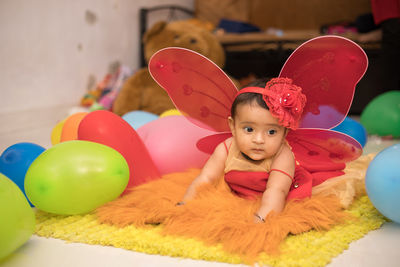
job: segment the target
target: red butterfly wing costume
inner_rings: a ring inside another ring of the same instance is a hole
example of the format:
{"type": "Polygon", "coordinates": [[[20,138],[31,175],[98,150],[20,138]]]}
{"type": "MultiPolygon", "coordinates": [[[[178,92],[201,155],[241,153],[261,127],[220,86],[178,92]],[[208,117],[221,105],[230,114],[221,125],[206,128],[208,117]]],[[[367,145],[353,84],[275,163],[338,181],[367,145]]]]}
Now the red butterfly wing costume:
{"type": "MultiPolygon", "coordinates": [[[[312,183],[316,185],[333,176],[341,175],[338,171],[344,168],[346,162],[356,159],[362,154],[362,147],[356,140],[349,136],[339,132],[329,130],[342,122],[348,113],[354,94],[355,86],[365,73],[368,63],[365,52],[355,43],[345,38],[334,36],[321,36],[313,39],[299,46],[287,60],[280,73],[280,77],[292,79],[294,84],[301,87],[307,99],[298,129],[289,132],[287,140],[291,147],[296,159],[312,176],[312,183]]],[[[230,107],[238,91],[233,83],[225,73],[212,62],[200,54],[184,48],[166,48],[155,53],[149,63],[149,69],[152,76],[168,93],[177,108],[192,122],[198,126],[216,131],[216,134],[199,140],[198,149],[210,153],[214,150],[215,146],[230,136],[227,119],[230,114],[230,107]]]]}

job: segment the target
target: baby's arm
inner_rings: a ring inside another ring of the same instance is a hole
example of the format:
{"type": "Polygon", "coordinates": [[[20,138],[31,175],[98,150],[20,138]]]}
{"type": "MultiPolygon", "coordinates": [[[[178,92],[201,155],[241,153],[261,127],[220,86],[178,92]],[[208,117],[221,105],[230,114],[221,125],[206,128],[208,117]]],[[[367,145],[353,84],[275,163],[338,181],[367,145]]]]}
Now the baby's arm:
{"type": "Polygon", "coordinates": [[[271,169],[275,169],[280,170],[288,174],[288,175],[278,171],[271,171],[268,180],[267,185],[262,197],[261,205],[255,217],[255,221],[260,221],[266,217],[270,211],[281,212],[285,205],[287,195],[290,189],[292,183],[292,179],[287,175],[294,176],[295,166],[295,160],[292,152],[286,143],[283,148],[274,160],[272,164],[271,169]]]}
{"type": "Polygon", "coordinates": [[[196,177],[188,188],[183,198],[183,203],[191,199],[195,196],[197,187],[202,184],[209,183],[214,181],[223,175],[223,172],[225,167],[225,163],[227,156],[227,152],[224,144],[220,143],[215,149],[213,153],[210,157],[206,163],[198,176],[196,177]]]}

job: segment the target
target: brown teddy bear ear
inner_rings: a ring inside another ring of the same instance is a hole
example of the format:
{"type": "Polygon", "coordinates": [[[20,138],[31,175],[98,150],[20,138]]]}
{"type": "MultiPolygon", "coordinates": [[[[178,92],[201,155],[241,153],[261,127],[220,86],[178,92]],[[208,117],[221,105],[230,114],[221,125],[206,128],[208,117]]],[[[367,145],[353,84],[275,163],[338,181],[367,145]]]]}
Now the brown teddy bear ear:
{"type": "Polygon", "coordinates": [[[167,24],[168,23],[164,21],[160,21],[156,23],[148,30],[147,30],[143,37],[143,43],[146,43],[152,36],[157,34],[163,30],[166,26],[167,24]]]}

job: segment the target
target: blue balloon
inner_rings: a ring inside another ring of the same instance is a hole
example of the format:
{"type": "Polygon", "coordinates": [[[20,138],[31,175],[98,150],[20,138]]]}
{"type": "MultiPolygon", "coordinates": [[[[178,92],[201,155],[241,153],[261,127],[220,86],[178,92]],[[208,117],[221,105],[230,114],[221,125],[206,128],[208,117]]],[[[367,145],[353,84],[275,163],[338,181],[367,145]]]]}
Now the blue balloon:
{"type": "Polygon", "coordinates": [[[136,111],[132,111],[123,115],[122,118],[123,119],[130,124],[132,128],[137,129],[151,121],[155,120],[159,118],[159,116],[149,112],[137,110],[136,111]]]}
{"type": "Polygon", "coordinates": [[[400,223],[400,148],[400,144],[395,144],[383,150],[379,153],[376,156],[371,162],[367,170],[365,182],[367,193],[373,204],[383,215],[395,222],[400,223]]]}
{"type": "MultiPolygon", "coordinates": [[[[6,176],[10,179],[19,187],[26,197],[25,191],[24,187],[25,175],[31,163],[46,149],[36,144],[26,142],[22,142],[13,145],[9,147],[1,154],[0,159],[0,172],[6,176]]],[[[33,207],[32,203],[28,203],[33,207]]]]}
{"type": "Polygon", "coordinates": [[[358,141],[361,145],[363,147],[364,147],[367,141],[367,132],[363,125],[360,123],[348,117],[346,117],[342,123],[332,129],[332,130],[340,132],[348,135],[352,137],[358,141]]]}

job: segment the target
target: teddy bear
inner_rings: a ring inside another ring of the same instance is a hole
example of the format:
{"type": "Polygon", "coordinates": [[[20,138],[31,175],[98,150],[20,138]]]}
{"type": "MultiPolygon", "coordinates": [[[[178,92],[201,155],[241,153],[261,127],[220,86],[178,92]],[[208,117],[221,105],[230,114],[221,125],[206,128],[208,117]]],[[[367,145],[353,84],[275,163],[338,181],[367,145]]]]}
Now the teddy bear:
{"type": "MultiPolygon", "coordinates": [[[[156,23],[143,35],[144,55],[147,62],[156,51],[166,47],[181,47],[193,50],[203,55],[211,60],[222,69],[224,67],[225,59],[225,53],[220,43],[210,30],[188,20],[180,20],[167,23],[162,21],[156,23]]],[[[141,68],[125,81],[113,104],[112,111],[121,116],[133,110],[141,110],[156,114],[160,114],[170,109],[175,108],[168,95],[152,78],[147,68],[141,68]]]]}

